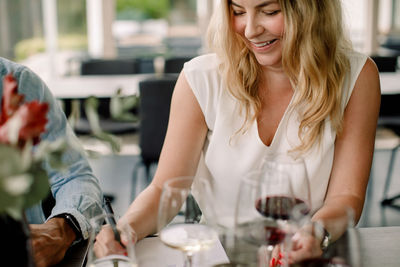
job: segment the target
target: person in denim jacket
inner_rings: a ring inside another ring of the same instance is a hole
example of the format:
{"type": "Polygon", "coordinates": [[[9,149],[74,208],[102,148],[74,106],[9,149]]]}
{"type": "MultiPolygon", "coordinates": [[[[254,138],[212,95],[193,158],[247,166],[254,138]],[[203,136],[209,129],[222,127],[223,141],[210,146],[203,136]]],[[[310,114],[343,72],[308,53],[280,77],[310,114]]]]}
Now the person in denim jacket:
{"type": "MultiPolygon", "coordinates": [[[[55,265],[62,260],[68,248],[75,243],[88,238],[90,229],[89,219],[102,213],[102,194],[98,179],[94,176],[87,160],[81,151],[74,146],[68,148],[63,157],[63,162],[67,168],[63,173],[46,166],[51,190],[51,194],[47,200],[26,210],[26,217],[30,225],[31,237],[36,267],[55,265]],[[54,206],[44,204],[53,202],[54,206]],[[50,207],[46,212],[44,206],[50,207]]],[[[44,82],[34,73],[26,67],[0,57],[0,81],[8,74],[12,73],[18,84],[18,93],[25,95],[25,101],[39,100],[37,101],[49,103],[48,120],[45,133],[41,135],[41,140],[55,141],[60,138],[65,138],[70,142],[77,144],[78,140],[68,123],[64,113],[44,82]]],[[[3,84],[0,82],[0,93],[3,94],[3,84]]]]}

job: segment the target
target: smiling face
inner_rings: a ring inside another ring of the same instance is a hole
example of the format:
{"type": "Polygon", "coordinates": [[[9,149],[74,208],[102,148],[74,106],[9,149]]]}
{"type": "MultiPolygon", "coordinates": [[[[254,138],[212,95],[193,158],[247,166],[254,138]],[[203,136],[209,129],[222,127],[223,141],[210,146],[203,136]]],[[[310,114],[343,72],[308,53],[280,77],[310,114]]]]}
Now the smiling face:
{"type": "Polygon", "coordinates": [[[235,32],[242,36],[247,46],[254,54],[259,64],[265,67],[281,67],[282,55],[282,37],[284,30],[284,18],[279,4],[277,0],[232,0],[230,4],[233,14],[232,18],[233,28],[235,32]]]}

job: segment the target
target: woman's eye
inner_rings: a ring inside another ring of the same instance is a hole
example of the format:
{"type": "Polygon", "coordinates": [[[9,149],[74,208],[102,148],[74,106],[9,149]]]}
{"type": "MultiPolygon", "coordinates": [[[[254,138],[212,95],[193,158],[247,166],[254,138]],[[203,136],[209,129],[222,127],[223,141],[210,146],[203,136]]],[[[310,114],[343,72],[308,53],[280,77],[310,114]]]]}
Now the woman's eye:
{"type": "Polygon", "coordinates": [[[270,16],[278,14],[281,10],[277,10],[273,11],[263,11],[263,13],[270,16]]]}
{"type": "Polygon", "coordinates": [[[235,16],[239,16],[244,14],[246,12],[243,11],[233,10],[233,15],[235,16]]]}

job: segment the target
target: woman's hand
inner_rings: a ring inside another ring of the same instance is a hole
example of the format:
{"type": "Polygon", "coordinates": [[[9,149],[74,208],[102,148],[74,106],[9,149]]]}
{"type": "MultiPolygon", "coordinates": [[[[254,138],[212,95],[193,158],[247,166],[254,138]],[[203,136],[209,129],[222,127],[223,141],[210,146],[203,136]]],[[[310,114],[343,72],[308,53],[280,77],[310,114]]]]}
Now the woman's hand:
{"type": "Polygon", "coordinates": [[[320,257],[323,253],[321,246],[321,238],[315,236],[312,232],[307,230],[302,229],[296,232],[292,238],[292,248],[289,254],[289,263],[291,264],[305,260],[320,257]]]}
{"type": "Polygon", "coordinates": [[[108,225],[104,225],[99,233],[96,237],[96,240],[94,244],[94,249],[96,256],[100,258],[103,257],[114,254],[123,255],[127,256],[127,252],[125,248],[128,244],[128,240],[126,236],[123,234],[121,234],[121,243],[115,240],[114,236],[114,232],[112,230],[111,226],[107,224],[108,225]]]}

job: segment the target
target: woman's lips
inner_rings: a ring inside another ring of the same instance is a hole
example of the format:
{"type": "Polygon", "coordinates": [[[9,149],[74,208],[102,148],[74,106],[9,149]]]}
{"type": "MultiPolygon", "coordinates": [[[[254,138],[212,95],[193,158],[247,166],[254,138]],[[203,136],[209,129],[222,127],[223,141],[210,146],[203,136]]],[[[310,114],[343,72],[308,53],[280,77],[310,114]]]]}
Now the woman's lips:
{"type": "Polygon", "coordinates": [[[254,46],[258,48],[264,47],[270,45],[276,41],[278,39],[273,39],[273,40],[260,43],[253,43],[254,46]]]}

